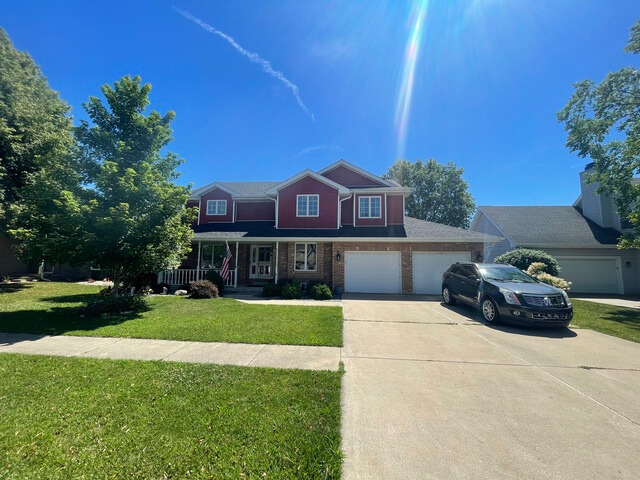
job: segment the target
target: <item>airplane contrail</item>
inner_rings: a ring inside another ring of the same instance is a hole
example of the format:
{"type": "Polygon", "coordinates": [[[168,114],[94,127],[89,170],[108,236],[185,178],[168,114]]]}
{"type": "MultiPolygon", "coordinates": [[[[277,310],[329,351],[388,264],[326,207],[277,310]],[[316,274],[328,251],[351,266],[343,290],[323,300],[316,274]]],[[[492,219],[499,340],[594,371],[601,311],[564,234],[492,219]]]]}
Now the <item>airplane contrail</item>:
{"type": "Polygon", "coordinates": [[[285,77],[282,72],[275,70],[270,62],[260,57],[257,53],[248,51],[240,45],[230,36],[203,21],[189,12],[185,11],[173,6],[172,8],[189,20],[195,23],[208,32],[219,36],[225,40],[241,54],[253,62],[261,66],[263,70],[274,78],[282,82],[285,86],[291,90],[299,106],[315,121],[315,117],[309,110],[301,99],[298,86],[285,77]]]}

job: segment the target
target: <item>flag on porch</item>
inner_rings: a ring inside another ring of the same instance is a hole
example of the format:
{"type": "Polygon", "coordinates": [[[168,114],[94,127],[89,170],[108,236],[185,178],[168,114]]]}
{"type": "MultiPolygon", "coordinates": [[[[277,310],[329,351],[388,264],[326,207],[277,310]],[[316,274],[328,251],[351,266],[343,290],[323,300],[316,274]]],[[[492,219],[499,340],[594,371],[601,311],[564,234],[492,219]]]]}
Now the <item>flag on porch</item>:
{"type": "Polygon", "coordinates": [[[228,282],[229,278],[230,271],[229,270],[229,265],[232,255],[231,251],[229,247],[228,242],[226,242],[226,249],[222,264],[221,273],[221,277],[226,281],[224,282],[228,282]]]}

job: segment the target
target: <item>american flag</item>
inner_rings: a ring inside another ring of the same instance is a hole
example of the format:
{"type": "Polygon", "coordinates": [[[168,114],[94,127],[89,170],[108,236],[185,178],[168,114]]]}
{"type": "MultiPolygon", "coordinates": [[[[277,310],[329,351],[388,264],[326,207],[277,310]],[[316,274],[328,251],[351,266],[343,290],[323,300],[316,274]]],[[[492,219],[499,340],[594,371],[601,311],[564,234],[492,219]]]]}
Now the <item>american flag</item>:
{"type": "Polygon", "coordinates": [[[229,279],[230,272],[229,269],[229,264],[232,257],[232,254],[228,244],[228,242],[226,242],[226,249],[222,264],[221,272],[221,276],[225,281],[226,283],[229,279]]]}

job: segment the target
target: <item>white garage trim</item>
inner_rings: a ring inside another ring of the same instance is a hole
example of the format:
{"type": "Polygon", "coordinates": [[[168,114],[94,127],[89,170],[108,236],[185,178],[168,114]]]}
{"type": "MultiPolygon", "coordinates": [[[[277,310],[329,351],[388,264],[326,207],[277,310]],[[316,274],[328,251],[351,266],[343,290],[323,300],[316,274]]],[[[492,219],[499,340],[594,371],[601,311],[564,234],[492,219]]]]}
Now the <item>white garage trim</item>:
{"type": "Polygon", "coordinates": [[[412,255],[412,263],[413,281],[412,292],[415,294],[440,294],[442,275],[447,268],[453,263],[463,261],[468,262],[471,258],[471,252],[467,251],[414,251],[412,255]],[[431,265],[423,263],[431,258],[431,265]]]}
{"type": "MultiPolygon", "coordinates": [[[[579,256],[566,255],[562,256],[554,256],[558,260],[615,260],[617,276],[617,280],[618,294],[624,294],[624,283],[622,273],[622,267],[621,258],[618,256],[611,256],[603,255],[595,256],[585,255],[579,256]]],[[[562,272],[560,272],[560,276],[562,277],[562,272]]]]}
{"type": "Polygon", "coordinates": [[[400,251],[346,251],[344,255],[344,282],[345,292],[358,293],[389,293],[398,294],[402,293],[402,268],[400,251]]]}

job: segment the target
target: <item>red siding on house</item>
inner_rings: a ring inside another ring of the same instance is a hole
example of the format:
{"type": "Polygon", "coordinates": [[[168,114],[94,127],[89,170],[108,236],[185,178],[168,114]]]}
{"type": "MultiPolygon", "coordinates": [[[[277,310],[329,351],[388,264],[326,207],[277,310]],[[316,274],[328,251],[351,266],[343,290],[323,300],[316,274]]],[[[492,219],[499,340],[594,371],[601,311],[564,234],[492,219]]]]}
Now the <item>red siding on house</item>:
{"type": "Polygon", "coordinates": [[[387,224],[404,224],[404,217],[403,206],[404,204],[402,195],[387,195],[387,224]]]}
{"type": "Polygon", "coordinates": [[[278,196],[278,228],[337,228],[338,214],[338,190],[309,176],[306,176],[294,183],[280,190],[278,196]],[[302,194],[319,194],[319,217],[297,217],[297,195],[302,194]]]}
{"type": "Polygon", "coordinates": [[[355,211],[355,226],[376,226],[385,225],[385,214],[386,216],[384,196],[383,194],[356,194],[355,197],[356,204],[355,211]],[[359,198],[364,196],[379,197],[381,198],[381,218],[359,218],[359,198]]]}
{"type": "Polygon", "coordinates": [[[353,197],[349,197],[349,198],[343,201],[341,205],[341,225],[353,225],[353,197]]]}
{"type": "Polygon", "coordinates": [[[275,221],[275,202],[270,200],[265,201],[258,201],[248,202],[236,201],[236,221],[267,220],[275,221]]]}
{"type": "Polygon", "coordinates": [[[226,222],[233,222],[233,202],[231,195],[220,189],[216,188],[201,196],[200,211],[200,224],[226,222]],[[226,215],[206,215],[207,207],[207,200],[227,200],[227,206],[226,215]]]}
{"type": "Polygon", "coordinates": [[[344,186],[352,188],[360,187],[379,186],[383,186],[384,184],[359,174],[350,169],[340,165],[322,175],[344,186]]]}

